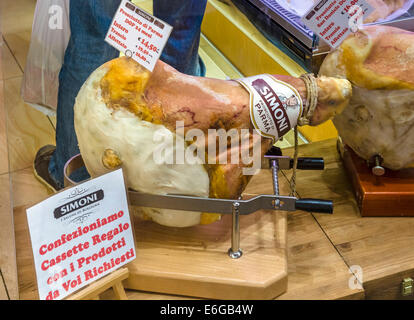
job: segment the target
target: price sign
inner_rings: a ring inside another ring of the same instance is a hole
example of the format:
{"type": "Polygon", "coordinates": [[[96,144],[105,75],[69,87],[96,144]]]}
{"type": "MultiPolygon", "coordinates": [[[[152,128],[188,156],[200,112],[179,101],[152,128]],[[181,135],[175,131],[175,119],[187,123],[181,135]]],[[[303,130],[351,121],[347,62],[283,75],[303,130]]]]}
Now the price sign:
{"type": "Polygon", "coordinates": [[[302,18],[302,22],[324,40],[327,44],[333,48],[337,48],[347,37],[349,34],[357,32],[362,25],[364,19],[372,13],[374,9],[364,0],[322,0],[308,11],[302,18]]]}
{"type": "Polygon", "coordinates": [[[59,300],[63,298],[135,259],[136,255],[131,222],[129,214],[125,186],[122,169],[115,171],[65,190],[26,210],[33,252],[39,296],[40,300],[59,300]]]}
{"type": "Polygon", "coordinates": [[[122,0],[120,5],[114,17],[106,36],[105,41],[115,48],[136,61],[150,71],[153,71],[154,67],[160,56],[164,47],[167,42],[172,30],[171,26],[141,9],[129,1],[122,0]]]}

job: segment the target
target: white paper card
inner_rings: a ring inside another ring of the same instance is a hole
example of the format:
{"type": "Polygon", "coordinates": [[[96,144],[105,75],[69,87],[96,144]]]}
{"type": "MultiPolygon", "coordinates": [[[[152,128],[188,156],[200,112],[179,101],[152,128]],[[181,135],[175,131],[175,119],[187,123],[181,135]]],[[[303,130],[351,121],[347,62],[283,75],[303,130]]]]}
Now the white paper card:
{"type": "Polygon", "coordinates": [[[59,300],[87,285],[112,272],[135,259],[136,255],[122,168],[63,191],[26,210],[33,252],[39,295],[40,300],[59,300]]]}
{"type": "Polygon", "coordinates": [[[323,0],[311,8],[302,18],[302,22],[333,48],[337,48],[351,33],[356,32],[362,27],[363,20],[369,16],[374,10],[365,0],[323,0]]]}
{"type": "Polygon", "coordinates": [[[136,6],[128,0],[122,0],[106,36],[105,41],[127,56],[132,58],[147,69],[152,72],[167,42],[172,30],[171,26],[136,6]]]}

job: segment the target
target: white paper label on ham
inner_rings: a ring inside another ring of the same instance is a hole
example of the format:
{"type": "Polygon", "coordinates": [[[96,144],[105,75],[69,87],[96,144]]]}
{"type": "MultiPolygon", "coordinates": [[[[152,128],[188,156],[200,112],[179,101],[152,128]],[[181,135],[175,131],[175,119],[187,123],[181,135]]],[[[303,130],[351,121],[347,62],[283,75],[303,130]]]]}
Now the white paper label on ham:
{"type": "Polygon", "coordinates": [[[236,80],[241,84],[250,92],[250,114],[252,123],[256,130],[261,136],[272,139],[276,141],[296,126],[297,122],[303,111],[303,102],[298,92],[294,87],[267,74],[260,75],[236,80]]]}
{"type": "Polygon", "coordinates": [[[133,59],[147,69],[152,72],[165,46],[172,31],[172,27],[163,21],[151,15],[127,0],[122,0],[109,28],[105,40],[109,44],[127,56],[133,59]]]}

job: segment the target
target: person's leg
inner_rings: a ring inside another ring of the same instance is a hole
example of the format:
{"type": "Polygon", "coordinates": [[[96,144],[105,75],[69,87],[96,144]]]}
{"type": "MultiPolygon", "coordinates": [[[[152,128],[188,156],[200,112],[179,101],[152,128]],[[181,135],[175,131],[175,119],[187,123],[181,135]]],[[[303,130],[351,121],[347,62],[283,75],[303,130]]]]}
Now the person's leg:
{"type": "Polygon", "coordinates": [[[198,54],[201,26],[207,2],[207,0],[153,0],[153,14],[157,17],[169,24],[174,28],[168,42],[161,55],[161,60],[172,66],[179,71],[190,75],[205,76],[205,67],[201,59],[198,54]]]}
{"type": "MultiPolygon", "coordinates": [[[[104,63],[119,56],[119,52],[111,46],[107,44],[104,40],[114,15],[119,5],[120,0],[70,0],[70,15],[71,35],[69,43],[65,53],[64,62],[59,77],[59,85],[57,115],[56,138],[56,149],[49,163],[49,173],[59,187],[63,187],[63,171],[65,163],[72,157],[79,153],[78,144],[74,128],[74,113],[73,109],[76,97],[82,85],[93,71],[104,63]]],[[[71,177],[76,181],[81,181],[89,177],[85,169],[75,176],[71,177]]]]}
{"type": "MultiPolygon", "coordinates": [[[[115,13],[120,4],[120,0],[70,0],[70,11],[71,37],[66,51],[63,65],[59,77],[59,83],[56,136],[56,150],[54,151],[49,147],[38,152],[35,161],[35,165],[47,158],[48,166],[47,170],[49,177],[53,181],[53,185],[59,189],[63,187],[63,171],[65,163],[73,156],[79,153],[78,145],[74,127],[74,114],[73,109],[76,97],[81,87],[91,73],[102,64],[118,56],[119,52],[104,41],[108,29],[115,13]],[[44,155],[42,160],[42,151],[44,155]]],[[[206,6],[207,0],[154,0],[154,15],[172,25],[174,29],[160,59],[186,74],[205,76],[205,67],[198,55],[201,24],[206,6]]],[[[89,178],[88,173],[84,170],[71,177],[75,181],[80,181],[89,178]]]]}

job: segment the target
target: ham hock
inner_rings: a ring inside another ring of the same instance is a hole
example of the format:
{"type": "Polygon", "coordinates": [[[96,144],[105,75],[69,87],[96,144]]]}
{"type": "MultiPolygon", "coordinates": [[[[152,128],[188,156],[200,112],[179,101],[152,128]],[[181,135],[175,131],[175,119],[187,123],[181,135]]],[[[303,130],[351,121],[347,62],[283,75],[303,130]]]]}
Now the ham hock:
{"type": "MultiPolygon", "coordinates": [[[[238,81],[196,77],[183,74],[161,61],[158,62],[153,72],[149,72],[130,58],[122,57],[108,62],[93,72],[81,89],[77,97],[75,107],[75,127],[81,153],[87,169],[92,177],[103,174],[112,169],[123,167],[128,188],[141,192],[156,194],[177,194],[203,197],[237,199],[245,188],[251,177],[242,173],[247,164],[214,161],[189,163],[169,163],[159,164],[154,159],[154,154],[160,147],[162,137],[172,135],[175,142],[183,142],[185,152],[198,143],[211,144],[214,139],[207,139],[202,142],[185,139],[185,135],[193,129],[203,133],[209,138],[211,129],[240,130],[248,130],[249,138],[242,143],[239,152],[244,148],[252,152],[255,144],[259,143],[259,151],[261,158],[275,142],[271,139],[263,138],[256,134],[250,118],[250,94],[238,81]]],[[[351,85],[347,80],[319,76],[316,80],[317,88],[317,106],[307,120],[310,125],[317,125],[339,114],[347,106],[352,93],[351,85]]],[[[147,208],[133,208],[134,212],[144,219],[149,219],[166,226],[183,227],[211,223],[220,219],[220,215],[216,214],[147,208]]],[[[273,76],[295,88],[300,95],[306,108],[308,95],[306,82],[302,79],[288,76],[273,76]]],[[[234,151],[227,141],[224,153],[229,159],[234,151]]],[[[202,154],[199,158],[207,156],[202,154]]]]}

